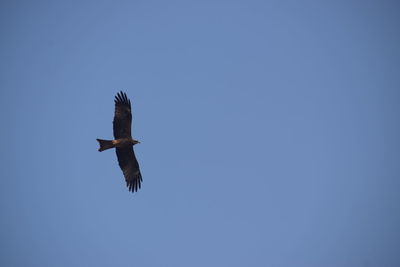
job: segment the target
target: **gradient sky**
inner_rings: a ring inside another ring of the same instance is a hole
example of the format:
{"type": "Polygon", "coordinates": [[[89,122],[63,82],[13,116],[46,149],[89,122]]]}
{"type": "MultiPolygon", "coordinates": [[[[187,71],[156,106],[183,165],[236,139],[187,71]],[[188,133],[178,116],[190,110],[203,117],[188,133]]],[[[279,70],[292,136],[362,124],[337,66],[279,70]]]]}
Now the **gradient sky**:
{"type": "Polygon", "coordinates": [[[1,126],[0,211],[0,266],[108,266],[235,267],[250,266],[299,267],[395,267],[400,266],[400,35],[399,4],[395,1],[1,1],[0,6],[0,110],[1,126]],[[96,138],[112,138],[113,97],[120,90],[126,91],[133,104],[134,120],[133,135],[142,142],[135,148],[144,179],[142,190],[134,194],[128,193],[114,151],[97,152],[96,138]]]}

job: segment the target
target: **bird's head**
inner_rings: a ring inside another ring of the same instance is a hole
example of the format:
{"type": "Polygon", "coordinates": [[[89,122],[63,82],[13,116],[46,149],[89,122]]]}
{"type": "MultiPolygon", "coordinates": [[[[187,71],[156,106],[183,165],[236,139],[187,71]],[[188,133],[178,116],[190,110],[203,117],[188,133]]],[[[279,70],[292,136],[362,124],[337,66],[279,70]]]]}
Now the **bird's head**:
{"type": "Polygon", "coordinates": [[[140,144],[140,141],[133,139],[132,140],[133,145],[140,144]]]}

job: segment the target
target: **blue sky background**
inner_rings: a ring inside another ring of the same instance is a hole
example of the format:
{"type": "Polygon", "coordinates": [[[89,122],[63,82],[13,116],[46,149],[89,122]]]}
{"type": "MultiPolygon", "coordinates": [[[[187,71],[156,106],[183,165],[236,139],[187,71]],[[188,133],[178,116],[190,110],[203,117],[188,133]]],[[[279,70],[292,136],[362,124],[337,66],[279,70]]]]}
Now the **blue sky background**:
{"type": "Polygon", "coordinates": [[[0,211],[0,266],[264,266],[345,267],[400,266],[400,117],[400,49],[399,4],[395,1],[1,1],[0,6],[0,112],[1,126],[0,211]],[[128,193],[113,150],[99,153],[95,138],[112,138],[113,99],[118,90],[125,90],[134,104],[134,136],[143,143],[135,147],[144,178],[142,190],[135,194],[128,193]]]}

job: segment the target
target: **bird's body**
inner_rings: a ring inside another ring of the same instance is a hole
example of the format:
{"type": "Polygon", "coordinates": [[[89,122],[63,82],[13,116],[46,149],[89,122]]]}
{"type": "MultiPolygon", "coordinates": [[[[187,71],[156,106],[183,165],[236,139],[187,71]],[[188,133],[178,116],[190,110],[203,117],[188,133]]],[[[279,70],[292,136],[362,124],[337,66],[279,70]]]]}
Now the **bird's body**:
{"type": "Polygon", "coordinates": [[[136,144],[140,142],[131,138],[119,138],[121,139],[111,140],[96,139],[99,143],[100,144],[100,148],[98,150],[99,152],[112,148],[121,148],[131,146],[136,144]]]}
{"type": "Polygon", "coordinates": [[[100,146],[99,150],[100,152],[108,149],[115,148],[120,168],[123,172],[129,191],[137,191],[141,186],[142,178],[137,160],[133,148],[134,145],[140,143],[140,142],[132,138],[131,133],[132,116],[131,111],[131,104],[125,93],[121,91],[115,98],[115,111],[113,123],[114,140],[107,140],[97,139],[100,146]]]}

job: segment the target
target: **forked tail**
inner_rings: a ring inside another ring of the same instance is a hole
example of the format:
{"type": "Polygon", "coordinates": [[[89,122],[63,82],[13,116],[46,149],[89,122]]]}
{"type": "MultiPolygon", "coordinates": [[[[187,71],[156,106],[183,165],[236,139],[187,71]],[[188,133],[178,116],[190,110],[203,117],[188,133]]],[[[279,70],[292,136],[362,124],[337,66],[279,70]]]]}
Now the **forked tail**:
{"type": "Polygon", "coordinates": [[[96,139],[99,143],[100,147],[98,150],[99,152],[103,151],[107,149],[113,148],[116,146],[114,145],[112,140],[108,140],[96,139]]]}

